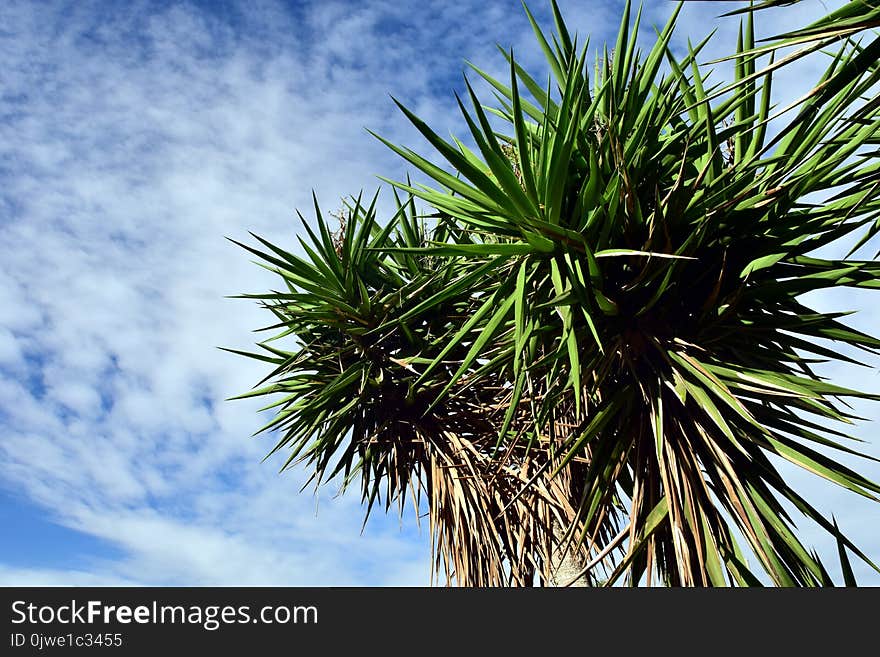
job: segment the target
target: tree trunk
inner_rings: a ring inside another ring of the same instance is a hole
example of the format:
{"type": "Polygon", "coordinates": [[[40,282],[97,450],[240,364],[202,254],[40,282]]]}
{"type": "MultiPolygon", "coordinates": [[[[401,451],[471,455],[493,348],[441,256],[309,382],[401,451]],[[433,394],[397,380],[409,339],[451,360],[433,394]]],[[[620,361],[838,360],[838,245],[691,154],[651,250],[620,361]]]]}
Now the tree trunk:
{"type": "Polygon", "coordinates": [[[551,562],[551,576],[549,585],[558,586],[586,587],[590,585],[588,578],[585,574],[581,574],[583,569],[586,564],[576,550],[571,549],[571,542],[566,540],[561,530],[557,527],[554,533],[557,539],[551,562]]]}

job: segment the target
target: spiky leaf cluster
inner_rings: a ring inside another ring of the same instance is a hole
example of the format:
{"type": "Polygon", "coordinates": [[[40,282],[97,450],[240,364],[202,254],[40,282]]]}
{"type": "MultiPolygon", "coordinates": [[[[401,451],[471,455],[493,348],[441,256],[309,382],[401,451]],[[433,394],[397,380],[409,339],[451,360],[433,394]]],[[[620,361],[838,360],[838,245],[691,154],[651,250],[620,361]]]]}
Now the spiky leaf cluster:
{"type": "Polygon", "coordinates": [[[831,342],[876,353],[880,340],[846,325],[841,314],[818,312],[801,299],[806,292],[835,287],[878,288],[880,267],[874,260],[819,258],[815,250],[856,233],[862,245],[876,233],[880,202],[876,145],[880,128],[878,104],[869,98],[880,76],[872,50],[846,45],[833,57],[817,92],[769,138],[771,71],[758,76],[751,18],[742,29],[735,59],[737,93],[718,96],[698,58],[705,40],[678,58],[669,46],[678,10],[645,54],[637,47],[628,4],[613,50],[603,49],[591,65],[553,3],[556,33],[548,40],[528,13],[552,76],[543,85],[505,52],[511,76],[502,82],[474,68],[495,91],[496,105],[485,108],[468,82],[468,104],[459,99],[470,142],[444,139],[405,107],[400,108],[448,166],[386,141],[431,183],[389,182],[407,195],[390,221],[378,222],[374,205],[351,204],[343,235],[333,236],[316,203],[317,229],[299,257],[267,242],[251,250],[284,279],[286,291],[257,295],[278,318],[279,337],[297,338],[291,352],[262,342],[274,369],[254,395],[283,393],[269,427],[283,433],[279,445],[310,464],[317,478],[359,479],[368,507],[425,495],[438,566],[462,585],[553,583],[560,552],[570,551],[590,581],[685,585],[754,585],[763,577],[780,586],[829,585],[826,566],[798,539],[786,502],[838,538],[841,548],[868,559],[782,477],[772,460],[777,456],[872,500],[880,487],[827,455],[827,448],[853,453],[835,423],[853,421],[839,400],[877,396],[836,386],[813,373],[817,359],[848,360],[831,342]],[[431,208],[420,218],[413,197],[431,208]]]}

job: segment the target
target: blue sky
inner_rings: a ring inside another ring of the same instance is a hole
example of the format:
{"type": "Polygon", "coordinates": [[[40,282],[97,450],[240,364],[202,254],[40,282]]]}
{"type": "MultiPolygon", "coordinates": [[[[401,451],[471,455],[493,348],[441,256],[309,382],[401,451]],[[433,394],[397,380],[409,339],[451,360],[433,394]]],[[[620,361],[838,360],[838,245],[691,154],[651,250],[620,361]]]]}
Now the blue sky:
{"type": "MultiPolygon", "coordinates": [[[[6,2],[0,10],[0,337],[0,584],[289,585],[421,585],[429,583],[428,531],[375,514],[361,534],[362,512],[357,496],[301,493],[302,472],[277,473],[281,460],[261,461],[273,438],[249,438],[260,423],[256,402],[223,402],[262,378],[262,367],[216,349],[217,345],[246,349],[253,343],[252,330],[267,323],[258,306],[224,296],[267,289],[275,282],[223,236],[247,240],[247,230],[292,246],[296,228],[294,208],[309,209],[312,188],[329,210],[343,196],[378,187],[377,174],[398,178],[407,172],[402,162],[363,130],[369,128],[396,142],[423,148],[388,96],[395,95],[440,132],[464,133],[451,90],[460,88],[465,58],[502,75],[506,65],[493,44],[512,47],[529,70],[544,72],[518,1],[220,2],[6,2]]],[[[793,471],[791,477],[876,559],[880,559],[880,508],[793,471]]],[[[571,27],[597,43],[614,39],[620,5],[615,2],[561,2],[571,27]]],[[[732,48],[735,23],[714,20],[726,2],[689,6],[680,22],[676,47],[719,26],[712,53],[732,48]]],[[[860,309],[852,323],[873,331],[878,317],[863,294],[815,299],[823,307],[860,309]]],[[[817,75],[819,63],[806,62],[779,77],[776,96],[794,98],[817,75]]],[[[817,2],[769,15],[763,32],[803,23],[823,9],[817,2]]],[[[828,375],[880,392],[880,375],[836,367],[828,375]]],[[[646,2],[646,28],[665,21],[673,3],[646,2]]],[[[857,428],[869,453],[880,457],[880,445],[870,424],[857,428]]],[[[801,530],[824,555],[832,546],[805,522],[801,530]]],[[[861,462],[858,468],[877,481],[878,464],[861,462]]],[[[532,9],[546,25],[547,6],[535,0],[532,9]]],[[[878,577],[859,567],[862,582],[880,584],[878,577]]],[[[877,408],[865,407],[863,413],[879,420],[877,408]]]]}

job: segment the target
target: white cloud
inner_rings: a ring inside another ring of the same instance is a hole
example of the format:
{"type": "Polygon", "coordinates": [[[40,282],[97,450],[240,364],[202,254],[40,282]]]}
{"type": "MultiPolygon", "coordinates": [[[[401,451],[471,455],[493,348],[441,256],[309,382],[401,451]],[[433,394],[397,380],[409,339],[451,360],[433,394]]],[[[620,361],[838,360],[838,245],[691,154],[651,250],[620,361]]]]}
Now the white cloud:
{"type": "Polygon", "coordinates": [[[0,565],[0,586],[7,587],[36,587],[59,586],[92,587],[118,587],[143,585],[139,580],[129,580],[109,575],[78,570],[60,569],[14,568],[0,565]]]}
{"type": "Polygon", "coordinates": [[[22,357],[21,348],[16,338],[8,328],[0,328],[0,364],[10,367],[17,365],[21,362],[22,357]]]}

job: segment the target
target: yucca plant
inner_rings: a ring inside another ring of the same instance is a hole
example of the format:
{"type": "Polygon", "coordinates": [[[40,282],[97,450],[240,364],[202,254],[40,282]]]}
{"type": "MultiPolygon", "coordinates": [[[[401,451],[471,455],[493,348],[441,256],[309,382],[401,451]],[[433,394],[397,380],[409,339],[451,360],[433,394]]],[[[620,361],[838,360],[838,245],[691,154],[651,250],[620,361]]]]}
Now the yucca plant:
{"type": "Polygon", "coordinates": [[[417,169],[428,184],[391,181],[397,212],[380,221],[376,201],[350,200],[337,231],[315,202],[315,222],[297,255],[255,236],[260,246],[242,245],[282,279],[282,290],[253,295],[278,319],[258,355],[239,351],[273,366],[262,386],[244,396],[277,395],[268,429],[282,434],[274,450],[290,449],[286,465],[304,461],[317,481],[358,482],[367,508],[405,504],[407,494],[428,515],[437,571],[451,582],[468,585],[563,583],[576,579],[592,584],[815,586],[833,583],[821,559],[798,539],[786,502],[837,538],[848,584],[851,580],[847,551],[873,563],[777,471],[777,456],[872,500],[880,487],[827,455],[829,449],[856,455],[840,425],[855,421],[843,400],[879,396],[835,386],[812,371],[819,360],[854,361],[833,342],[875,354],[880,340],[846,325],[842,314],[814,311],[800,297],[814,289],[880,287],[880,265],[872,260],[820,258],[814,250],[853,234],[861,247],[875,234],[880,213],[877,105],[861,101],[877,82],[880,72],[848,44],[831,59],[825,78],[835,77],[835,90],[807,101],[803,110],[769,138],[771,72],[757,79],[751,18],[742,27],[736,62],[737,94],[718,97],[698,59],[704,40],[678,58],[670,46],[678,9],[646,54],[635,44],[639,21],[626,6],[614,50],[601,49],[592,66],[552,2],[556,34],[548,39],[526,9],[552,76],[542,84],[505,52],[511,76],[503,82],[473,68],[495,91],[495,105],[485,108],[468,82],[470,109],[459,99],[471,142],[444,139],[402,105],[402,111],[449,166],[443,168],[410,149],[384,142],[417,169]]]}

